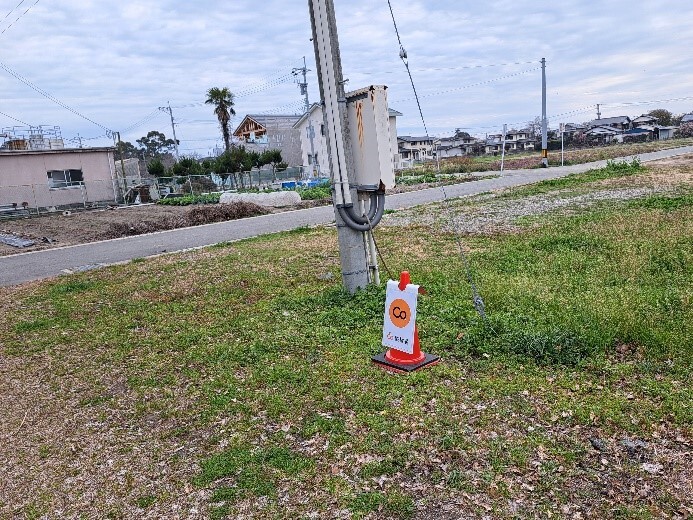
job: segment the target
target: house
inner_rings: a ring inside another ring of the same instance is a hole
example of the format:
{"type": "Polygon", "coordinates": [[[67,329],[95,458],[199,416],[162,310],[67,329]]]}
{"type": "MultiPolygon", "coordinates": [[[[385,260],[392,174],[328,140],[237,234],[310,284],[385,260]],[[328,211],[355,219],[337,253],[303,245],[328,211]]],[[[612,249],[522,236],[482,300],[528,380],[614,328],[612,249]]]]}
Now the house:
{"type": "MultiPolygon", "coordinates": [[[[322,105],[316,103],[311,106],[308,112],[302,115],[298,121],[293,125],[300,135],[301,161],[304,171],[309,171],[315,176],[331,176],[328,158],[327,144],[324,127],[323,110],[322,105]],[[311,126],[313,138],[311,146],[311,126]]],[[[388,109],[389,119],[390,143],[393,164],[393,168],[399,168],[400,159],[397,148],[396,131],[396,118],[403,114],[393,109],[388,109]]],[[[355,93],[351,92],[346,94],[347,100],[355,93]]]]}
{"type": "Polygon", "coordinates": [[[281,151],[283,161],[292,166],[302,165],[301,154],[301,140],[298,130],[294,128],[295,123],[300,119],[301,115],[266,115],[256,114],[254,115],[246,115],[233,133],[233,137],[249,151],[262,152],[269,149],[277,149],[281,151]]]}
{"type": "Polygon", "coordinates": [[[116,202],[120,199],[124,184],[119,168],[114,163],[114,147],[88,148],[16,149],[17,143],[0,148],[0,206],[25,205],[32,208],[51,208],[92,204],[106,202],[116,202]]]}
{"type": "Polygon", "coordinates": [[[421,162],[434,159],[434,138],[427,136],[397,136],[397,142],[401,165],[404,167],[413,165],[414,162],[421,162]]]}
{"type": "Polygon", "coordinates": [[[502,148],[503,134],[490,134],[486,136],[485,145],[485,154],[497,154],[502,152],[502,148]]]}
{"type": "MultiPolygon", "coordinates": [[[[506,152],[519,152],[523,151],[534,150],[535,146],[535,141],[531,137],[528,129],[510,130],[505,135],[505,148],[506,152]]],[[[485,154],[497,154],[502,152],[503,148],[503,133],[499,134],[491,134],[487,136],[485,147],[485,154]]]]}
{"type": "Polygon", "coordinates": [[[468,135],[457,135],[450,137],[444,137],[435,142],[436,148],[436,152],[440,158],[446,158],[457,157],[476,154],[480,152],[483,146],[483,141],[468,135]]]}
{"type": "Polygon", "coordinates": [[[589,122],[587,127],[591,128],[602,127],[614,129],[620,131],[620,132],[628,130],[631,128],[631,119],[627,116],[616,116],[618,117],[605,118],[597,119],[589,122]]]}
{"type": "Polygon", "coordinates": [[[535,146],[535,140],[530,137],[530,133],[528,129],[518,130],[520,131],[513,130],[506,132],[506,151],[515,152],[531,150],[534,150],[535,146]]]}
{"type": "Polygon", "coordinates": [[[681,124],[688,123],[693,123],[693,113],[683,115],[681,120],[681,124]]]}
{"type": "Polygon", "coordinates": [[[610,126],[595,126],[588,129],[585,133],[586,136],[592,140],[602,144],[607,144],[613,141],[621,141],[623,132],[622,131],[610,126]]]}
{"type": "Polygon", "coordinates": [[[636,118],[631,121],[632,128],[637,128],[645,126],[652,126],[657,124],[658,120],[657,118],[646,114],[644,114],[636,118]]]}

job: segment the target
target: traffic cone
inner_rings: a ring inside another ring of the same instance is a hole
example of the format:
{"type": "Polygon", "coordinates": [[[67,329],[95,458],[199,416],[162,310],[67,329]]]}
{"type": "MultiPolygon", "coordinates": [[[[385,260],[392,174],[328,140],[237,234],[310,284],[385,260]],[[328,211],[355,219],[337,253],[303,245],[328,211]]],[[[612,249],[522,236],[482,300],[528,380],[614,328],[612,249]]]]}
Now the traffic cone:
{"type": "MultiPolygon", "coordinates": [[[[427,366],[436,364],[440,361],[440,357],[422,352],[420,348],[420,343],[418,333],[418,328],[415,324],[413,351],[411,354],[391,348],[384,353],[372,357],[372,361],[381,368],[390,371],[402,373],[407,373],[412,372],[427,366]]],[[[409,271],[402,271],[400,277],[400,281],[398,287],[400,291],[404,291],[411,282],[409,271]]]]}

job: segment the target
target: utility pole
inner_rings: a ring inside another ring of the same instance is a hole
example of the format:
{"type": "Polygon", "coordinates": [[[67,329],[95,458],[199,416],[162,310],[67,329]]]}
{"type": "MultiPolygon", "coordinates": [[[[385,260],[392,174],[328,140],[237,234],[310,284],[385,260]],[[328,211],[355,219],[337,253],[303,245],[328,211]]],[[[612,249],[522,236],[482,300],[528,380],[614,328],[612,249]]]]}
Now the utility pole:
{"type": "Polygon", "coordinates": [[[601,119],[600,104],[598,104],[596,105],[597,109],[597,120],[601,119]]]}
{"type": "Polygon", "coordinates": [[[333,0],[309,0],[309,7],[319,86],[324,115],[324,122],[334,199],[336,222],[341,262],[343,284],[350,293],[354,293],[357,289],[366,287],[369,281],[368,255],[363,233],[349,227],[338,210],[337,200],[345,190],[356,200],[356,190],[349,187],[356,183],[347,115],[346,99],[333,0]]]}
{"type": "Polygon", "coordinates": [[[501,175],[504,170],[504,161],[506,144],[507,132],[507,124],[503,125],[502,146],[501,165],[500,167],[501,175]]]}
{"type": "Polygon", "coordinates": [[[166,112],[170,115],[172,130],[175,149],[175,154],[176,162],[178,162],[180,158],[179,155],[178,141],[176,135],[174,119],[171,106],[170,107],[170,100],[167,107],[159,107],[160,111],[166,112]]]}
{"type": "Polygon", "coordinates": [[[310,107],[308,91],[307,72],[308,72],[305,55],[303,58],[304,63],[303,67],[292,71],[295,76],[298,72],[302,73],[303,78],[303,82],[299,84],[301,90],[301,94],[305,96],[305,109],[308,119],[308,133],[310,142],[311,160],[310,162],[313,166],[312,170],[319,175],[319,166],[317,158],[315,154],[314,141],[315,134],[310,113],[310,107]]]}
{"type": "Polygon", "coordinates": [[[123,197],[125,200],[125,195],[127,191],[127,180],[125,172],[122,144],[120,132],[115,132],[114,137],[117,137],[118,147],[120,159],[121,169],[121,174],[123,185],[123,197]]]}
{"type": "Polygon", "coordinates": [[[548,167],[547,133],[547,109],[546,105],[547,101],[546,94],[546,61],[543,57],[541,61],[542,67],[542,157],[541,161],[542,167],[548,167]]]}

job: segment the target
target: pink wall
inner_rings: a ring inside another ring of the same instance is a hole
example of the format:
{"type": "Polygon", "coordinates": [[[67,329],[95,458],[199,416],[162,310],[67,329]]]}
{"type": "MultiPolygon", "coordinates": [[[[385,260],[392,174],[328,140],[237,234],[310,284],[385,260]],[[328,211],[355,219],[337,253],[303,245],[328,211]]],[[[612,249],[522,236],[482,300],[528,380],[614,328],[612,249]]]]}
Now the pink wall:
{"type": "Polygon", "coordinates": [[[113,180],[114,176],[113,153],[111,149],[101,148],[97,149],[81,149],[35,152],[0,152],[0,205],[28,202],[30,207],[45,207],[115,200],[113,180]],[[80,169],[83,173],[84,185],[64,188],[49,188],[47,172],[51,170],[66,170],[69,169],[80,169]]]}

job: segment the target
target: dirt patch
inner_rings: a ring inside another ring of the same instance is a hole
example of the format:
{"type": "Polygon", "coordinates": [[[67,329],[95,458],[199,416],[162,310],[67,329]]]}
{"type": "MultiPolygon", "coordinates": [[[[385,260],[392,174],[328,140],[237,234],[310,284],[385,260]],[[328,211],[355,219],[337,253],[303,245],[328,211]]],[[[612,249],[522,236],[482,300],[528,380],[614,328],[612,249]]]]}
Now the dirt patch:
{"type": "Polygon", "coordinates": [[[29,248],[21,249],[0,243],[0,256],[4,256],[26,252],[81,244],[121,237],[164,230],[236,219],[251,216],[313,207],[328,204],[330,200],[303,201],[300,205],[283,208],[242,207],[231,209],[216,205],[179,207],[153,204],[93,210],[74,211],[69,214],[56,213],[35,217],[0,221],[0,233],[10,234],[36,241],[35,245],[29,248]]]}

